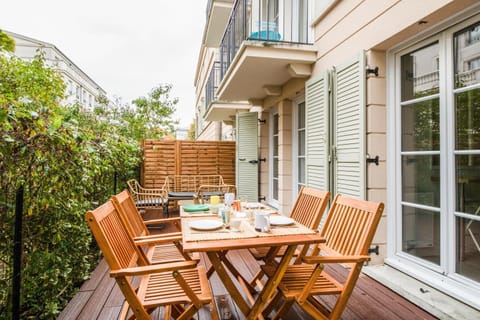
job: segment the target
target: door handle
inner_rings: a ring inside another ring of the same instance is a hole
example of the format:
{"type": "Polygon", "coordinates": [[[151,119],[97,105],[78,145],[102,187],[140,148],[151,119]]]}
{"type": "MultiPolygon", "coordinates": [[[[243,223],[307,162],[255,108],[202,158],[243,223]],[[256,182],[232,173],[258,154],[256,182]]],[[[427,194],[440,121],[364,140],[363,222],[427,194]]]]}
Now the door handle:
{"type": "Polygon", "coordinates": [[[247,159],[243,158],[239,158],[239,161],[245,161],[247,159]]]}
{"type": "Polygon", "coordinates": [[[249,163],[256,164],[261,161],[266,162],[266,158],[261,158],[257,160],[250,160],[249,163]]]}

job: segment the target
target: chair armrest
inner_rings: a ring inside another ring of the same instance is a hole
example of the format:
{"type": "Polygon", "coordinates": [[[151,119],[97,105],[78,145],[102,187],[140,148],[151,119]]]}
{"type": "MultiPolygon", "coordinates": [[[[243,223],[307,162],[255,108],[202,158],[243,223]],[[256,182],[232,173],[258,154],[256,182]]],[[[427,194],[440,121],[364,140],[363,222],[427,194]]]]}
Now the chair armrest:
{"type": "Polygon", "coordinates": [[[134,241],[137,246],[150,245],[160,244],[165,243],[180,242],[182,239],[181,233],[180,235],[174,234],[175,235],[167,236],[159,236],[155,235],[152,237],[148,237],[144,236],[139,239],[138,238],[138,237],[134,239],[134,241]]]}
{"type": "Polygon", "coordinates": [[[170,233],[155,234],[151,234],[146,236],[142,236],[134,237],[133,240],[136,244],[138,242],[142,244],[147,244],[142,242],[146,241],[150,241],[152,243],[170,242],[177,241],[181,241],[182,239],[182,233],[180,232],[168,232],[170,233]]]}
{"type": "Polygon", "coordinates": [[[167,263],[161,264],[144,266],[127,268],[117,270],[113,270],[109,273],[111,277],[124,276],[132,276],[145,275],[154,273],[167,272],[177,270],[188,269],[196,267],[197,263],[196,261],[183,261],[181,262],[167,263]]]}
{"type": "Polygon", "coordinates": [[[141,188],[139,192],[136,193],[137,196],[139,196],[147,198],[159,198],[164,199],[162,198],[167,198],[167,193],[163,188],[161,189],[147,189],[141,188]]]}
{"type": "Polygon", "coordinates": [[[371,257],[367,255],[356,255],[352,256],[306,256],[302,258],[302,261],[306,263],[312,264],[327,263],[348,263],[363,262],[371,260],[371,257]]]}
{"type": "Polygon", "coordinates": [[[162,224],[170,222],[175,223],[180,223],[180,221],[181,221],[179,217],[174,217],[176,218],[166,218],[156,219],[144,220],[144,224],[147,225],[158,224],[162,224]]]}
{"type": "Polygon", "coordinates": [[[222,185],[220,184],[203,184],[199,186],[198,190],[200,193],[200,190],[207,189],[214,189],[214,188],[218,190],[218,189],[222,187],[222,185]]]}
{"type": "Polygon", "coordinates": [[[204,192],[211,191],[221,191],[225,193],[233,190],[233,192],[236,192],[236,188],[235,185],[227,184],[206,184],[204,185],[200,185],[198,189],[198,193],[201,194],[204,192]]]}

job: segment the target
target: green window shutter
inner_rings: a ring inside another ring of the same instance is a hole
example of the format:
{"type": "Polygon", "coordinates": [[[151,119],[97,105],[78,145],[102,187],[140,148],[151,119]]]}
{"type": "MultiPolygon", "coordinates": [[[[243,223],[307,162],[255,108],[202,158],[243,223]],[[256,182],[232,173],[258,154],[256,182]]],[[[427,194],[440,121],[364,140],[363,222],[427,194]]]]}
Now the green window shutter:
{"type": "Polygon", "coordinates": [[[353,61],[336,69],[334,80],[333,132],[334,162],[333,168],[334,184],[334,194],[338,193],[362,199],[365,199],[365,162],[366,158],[365,145],[365,108],[366,104],[365,99],[365,60],[363,53],[353,61]]]}
{"type": "Polygon", "coordinates": [[[311,79],[306,83],[306,169],[306,182],[308,186],[323,190],[329,190],[329,154],[330,150],[329,143],[329,78],[327,72],[319,77],[311,79]]]}
{"type": "Polygon", "coordinates": [[[254,202],[258,202],[258,112],[244,112],[237,114],[237,125],[236,123],[237,132],[236,155],[237,155],[236,164],[237,197],[254,202]],[[256,163],[251,163],[252,160],[257,161],[256,163]]]}

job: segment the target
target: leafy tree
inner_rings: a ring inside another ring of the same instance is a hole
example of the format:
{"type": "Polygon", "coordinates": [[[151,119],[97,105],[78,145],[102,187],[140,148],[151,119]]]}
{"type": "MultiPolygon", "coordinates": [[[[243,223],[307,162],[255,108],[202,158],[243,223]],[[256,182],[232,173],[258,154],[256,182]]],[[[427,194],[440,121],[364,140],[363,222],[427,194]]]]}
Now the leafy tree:
{"type": "Polygon", "coordinates": [[[168,134],[174,133],[173,132],[174,125],[178,123],[178,122],[172,120],[171,118],[175,111],[178,98],[170,98],[170,92],[173,87],[169,84],[162,84],[157,87],[154,87],[148,95],[148,97],[140,97],[132,101],[136,108],[131,109],[124,113],[123,120],[129,123],[130,135],[138,139],[149,138],[161,138],[168,134]]]}
{"type": "Polygon", "coordinates": [[[15,41],[4,32],[0,29],[0,51],[4,50],[5,51],[10,52],[14,52],[15,48],[15,41]]]}
{"type": "Polygon", "coordinates": [[[196,137],[195,136],[196,126],[194,121],[191,122],[193,123],[191,123],[189,128],[188,133],[187,135],[190,140],[195,140],[196,137]]]}

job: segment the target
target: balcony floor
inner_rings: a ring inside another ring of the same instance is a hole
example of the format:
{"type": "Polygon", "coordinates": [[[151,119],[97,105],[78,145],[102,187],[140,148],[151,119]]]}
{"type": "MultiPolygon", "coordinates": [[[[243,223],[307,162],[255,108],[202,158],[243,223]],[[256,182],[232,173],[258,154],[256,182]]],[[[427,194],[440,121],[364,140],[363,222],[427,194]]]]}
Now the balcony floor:
{"type": "MultiPolygon", "coordinates": [[[[359,279],[342,317],[346,320],[371,319],[403,319],[407,320],[420,319],[437,319],[428,313],[366,275],[362,274],[359,279]]],[[[109,277],[109,271],[106,262],[102,260],[92,274],[90,279],[86,281],[57,319],[117,319],[123,303],[123,296],[112,278],[109,277]]],[[[246,250],[239,250],[229,253],[230,258],[240,271],[248,278],[252,276],[259,266],[246,250]]],[[[226,290],[215,275],[211,279],[212,288],[216,297],[226,295],[226,290]]],[[[286,320],[303,319],[312,319],[299,308],[294,305],[286,320]]],[[[329,272],[336,273],[339,278],[346,276],[346,270],[338,265],[334,268],[328,268],[329,272]]],[[[243,319],[242,315],[232,303],[233,316],[229,319],[243,319]]],[[[201,310],[196,319],[210,319],[209,313],[205,310],[201,310]]],[[[163,319],[162,309],[157,309],[152,315],[152,319],[163,319]]],[[[168,231],[168,227],[162,230],[152,230],[152,232],[163,232],[168,231]]],[[[202,263],[206,262],[206,257],[202,255],[202,263]]],[[[333,296],[326,300],[331,303],[333,296]]]]}

